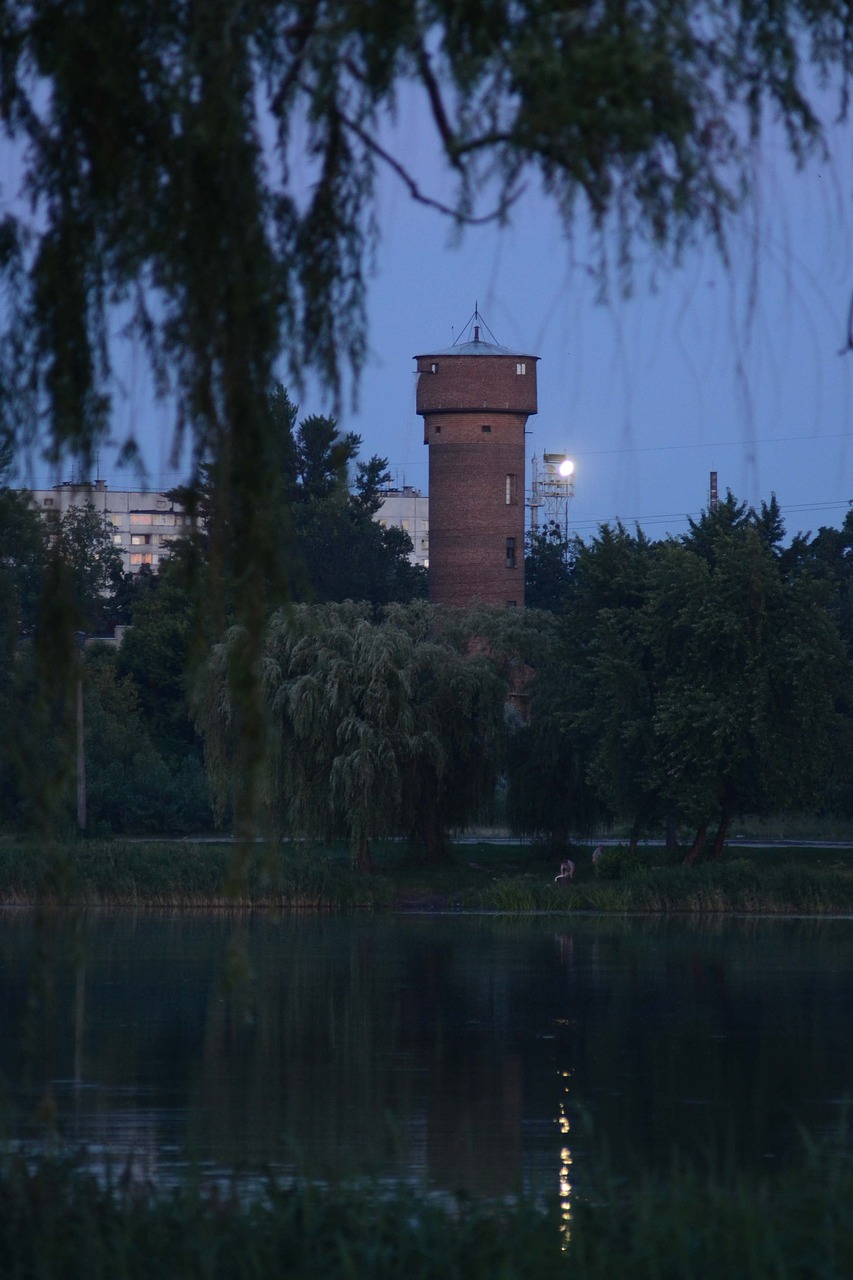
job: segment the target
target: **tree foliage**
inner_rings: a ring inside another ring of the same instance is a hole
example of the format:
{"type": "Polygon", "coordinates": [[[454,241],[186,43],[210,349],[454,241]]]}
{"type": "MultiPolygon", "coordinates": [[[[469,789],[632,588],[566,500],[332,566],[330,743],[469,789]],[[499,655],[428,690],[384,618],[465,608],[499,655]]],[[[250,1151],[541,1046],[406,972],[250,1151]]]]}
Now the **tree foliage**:
{"type": "Polygon", "coordinates": [[[847,757],[850,729],[850,661],[838,628],[831,584],[846,577],[843,551],[828,571],[829,539],[824,532],[813,544],[802,536],[784,544],[784,523],[775,498],[755,511],[730,495],[713,511],[706,511],[683,538],[652,544],[640,533],[604,526],[590,543],[575,548],[554,654],[536,679],[527,749],[510,781],[511,810],[520,828],[564,838],[609,814],[630,821],[632,842],[644,831],[660,830],[668,818],[691,824],[698,833],[689,856],[698,857],[710,822],[718,823],[713,849],[719,856],[735,814],[813,809],[849,794],[839,762],[847,757]]]}
{"type": "MultiPolygon", "coordinates": [[[[480,191],[494,198],[493,213],[505,217],[530,174],[540,179],[571,227],[578,204],[585,204],[598,231],[616,223],[619,264],[627,263],[634,238],[677,252],[694,231],[722,238],[724,218],[748,186],[755,138],[768,115],[782,120],[792,152],[801,159],[821,137],[810,84],[834,77],[845,110],[853,51],[853,22],[847,0],[758,0],[746,6],[706,0],[610,0],[594,5],[512,0],[460,5],[441,0],[315,0],[210,0],[196,5],[163,0],[0,0],[0,128],[21,187],[5,192],[0,231],[0,439],[43,451],[55,463],[77,458],[86,472],[110,431],[116,391],[114,331],[118,327],[146,350],[157,389],[175,403],[176,446],[189,441],[195,485],[206,465],[213,477],[211,535],[225,573],[203,599],[229,594],[248,639],[243,676],[247,772],[258,769],[262,696],[254,680],[269,601],[284,599],[288,585],[271,516],[277,504],[279,443],[268,412],[268,389],[282,365],[298,389],[309,371],[340,400],[343,369],[361,370],[365,354],[365,279],[376,229],[373,198],[378,166],[391,166],[415,197],[445,207],[459,222],[478,216],[480,191]],[[426,195],[380,139],[403,94],[412,86],[422,93],[454,187],[447,203],[426,195]]],[[[123,456],[136,457],[137,441],[128,438],[123,456]]]]}
{"type": "MultiPolygon", "coordinates": [[[[301,606],[272,618],[266,632],[262,660],[269,740],[265,803],[277,831],[299,836],[348,841],[356,867],[372,870],[371,841],[380,836],[407,834],[422,842],[429,857],[440,855],[448,829],[466,824],[493,793],[499,762],[506,686],[486,657],[465,652],[429,634],[433,614],[426,605],[394,609],[376,623],[364,605],[301,606]]],[[[242,785],[232,763],[242,706],[232,680],[241,667],[233,658],[245,641],[245,633],[236,628],[213,653],[199,713],[214,796],[221,816],[226,812],[232,788],[242,785]]]]}

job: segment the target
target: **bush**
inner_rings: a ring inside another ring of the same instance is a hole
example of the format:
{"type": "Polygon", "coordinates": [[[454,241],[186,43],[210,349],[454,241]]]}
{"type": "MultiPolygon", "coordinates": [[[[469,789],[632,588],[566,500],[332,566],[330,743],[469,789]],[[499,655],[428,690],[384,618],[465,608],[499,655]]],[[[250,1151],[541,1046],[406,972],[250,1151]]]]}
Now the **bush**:
{"type": "Polygon", "coordinates": [[[595,873],[601,880],[618,880],[642,868],[642,863],[636,851],[624,846],[603,849],[594,867],[595,873]]]}

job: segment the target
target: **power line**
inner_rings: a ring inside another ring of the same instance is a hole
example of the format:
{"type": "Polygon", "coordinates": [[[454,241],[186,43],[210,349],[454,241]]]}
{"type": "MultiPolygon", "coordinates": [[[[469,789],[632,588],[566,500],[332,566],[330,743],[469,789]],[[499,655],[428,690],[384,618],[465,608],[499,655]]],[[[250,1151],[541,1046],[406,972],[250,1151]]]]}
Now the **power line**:
{"type": "MultiPolygon", "coordinates": [[[[663,514],[623,516],[619,515],[597,518],[593,517],[570,521],[570,527],[575,530],[583,528],[596,528],[604,524],[612,524],[619,522],[625,525],[637,524],[641,526],[663,523],[670,520],[677,520],[685,523],[690,519],[697,519],[701,517],[701,511],[694,511],[663,514]]],[[[787,504],[782,511],[783,519],[790,512],[805,512],[842,509],[848,509],[851,505],[850,501],[787,504]]]]}

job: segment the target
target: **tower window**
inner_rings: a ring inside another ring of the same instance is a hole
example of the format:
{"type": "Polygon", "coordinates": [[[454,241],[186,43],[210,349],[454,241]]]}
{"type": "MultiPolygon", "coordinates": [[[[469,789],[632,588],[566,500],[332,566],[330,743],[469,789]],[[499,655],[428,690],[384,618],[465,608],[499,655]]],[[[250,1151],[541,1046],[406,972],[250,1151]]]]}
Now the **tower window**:
{"type": "Polygon", "coordinates": [[[435,434],[440,434],[441,432],[441,426],[436,424],[435,429],[435,434]]]}
{"type": "Polygon", "coordinates": [[[434,374],[438,372],[438,365],[435,361],[430,364],[430,373],[434,374]]]}
{"type": "Polygon", "coordinates": [[[506,540],[506,568],[511,569],[516,568],[516,541],[515,537],[508,537],[506,540]]]}
{"type": "Polygon", "coordinates": [[[519,362],[516,366],[516,375],[525,375],[526,371],[526,362],[519,362]]]}
{"type": "Polygon", "coordinates": [[[490,425],[482,425],[481,428],[482,433],[491,433],[492,429],[490,425]]]}
{"type": "Polygon", "coordinates": [[[505,499],[506,505],[517,505],[518,500],[517,491],[517,476],[514,474],[507,474],[505,486],[505,499]]]}

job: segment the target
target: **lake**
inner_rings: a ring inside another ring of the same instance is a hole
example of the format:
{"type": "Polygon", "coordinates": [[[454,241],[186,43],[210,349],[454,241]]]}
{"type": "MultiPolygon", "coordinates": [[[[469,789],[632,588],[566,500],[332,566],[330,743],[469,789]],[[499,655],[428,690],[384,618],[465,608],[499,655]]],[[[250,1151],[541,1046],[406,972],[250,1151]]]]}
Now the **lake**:
{"type": "Polygon", "coordinates": [[[583,1187],[585,1171],[603,1151],[622,1172],[666,1165],[674,1142],[687,1152],[726,1150],[744,1166],[778,1166],[795,1149],[799,1124],[818,1136],[838,1132],[853,1083],[853,920],[440,915],[356,916],[178,913],[102,914],[81,918],[10,909],[0,912],[1,1117],[7,1142],[85,1149],[90,1162],[131,1162],[135,1175],[163,1185],[181,1178],[192,1163],[210,1178],[259,1173],[362,1176],[500,1196],[583,1187]]]}

